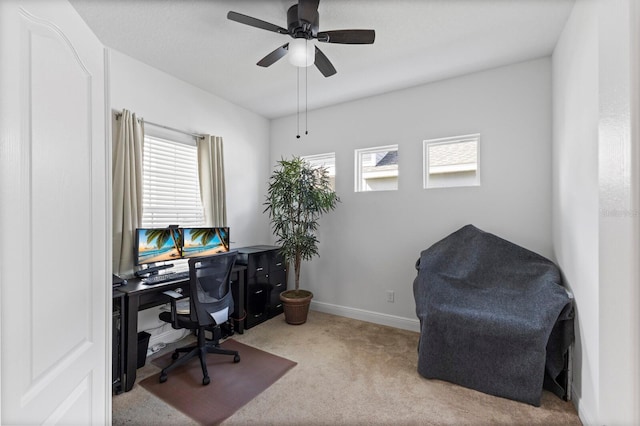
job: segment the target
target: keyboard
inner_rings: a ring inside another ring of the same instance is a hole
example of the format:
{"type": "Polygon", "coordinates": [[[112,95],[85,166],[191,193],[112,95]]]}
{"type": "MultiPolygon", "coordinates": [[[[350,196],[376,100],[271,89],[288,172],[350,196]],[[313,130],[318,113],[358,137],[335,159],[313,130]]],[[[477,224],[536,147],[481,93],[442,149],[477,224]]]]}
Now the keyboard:
{"type": "Polygon", "coordinates": [[[175,272],[153,275],[146,278],[142,279],[142,282],[149,285],[155,284],[159,284],[171,281],[183,280],[189,278],[189,271],[183,271],[179,272],[175,272]]]}

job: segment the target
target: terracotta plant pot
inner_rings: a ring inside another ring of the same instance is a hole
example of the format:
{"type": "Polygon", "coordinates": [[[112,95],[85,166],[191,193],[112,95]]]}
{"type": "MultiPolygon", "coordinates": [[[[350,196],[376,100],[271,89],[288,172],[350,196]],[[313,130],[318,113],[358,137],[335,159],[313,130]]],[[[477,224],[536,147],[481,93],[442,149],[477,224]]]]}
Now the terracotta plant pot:
{"type": "Polygon", "coordinates": [[[308,314],[311,299],[313,298],[313,294],[309,291],[303,290],[290,290],[280,293],[280,299],[283,303],[283,308],[285,317],[285,321],[289,324],[296,325],[302,324],[306,322],[308,314]]]}

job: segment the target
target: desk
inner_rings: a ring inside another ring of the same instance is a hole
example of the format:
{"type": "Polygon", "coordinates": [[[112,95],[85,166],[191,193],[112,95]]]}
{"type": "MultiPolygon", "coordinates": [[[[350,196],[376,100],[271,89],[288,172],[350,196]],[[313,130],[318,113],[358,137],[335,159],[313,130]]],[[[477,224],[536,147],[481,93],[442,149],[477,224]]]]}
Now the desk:
{"type": "MultiPolygon", "coordinates": [[[[125,372],[125,383],[124,390],[129,391],[133,387],[136,376],[138,343],[137,339],[138,329],[138,311],[165,304],[170,302],[171,297],[162,293],[166,291],[181,288],[184,295],[189,295],[189,279],[153,285],[146,285],[139,279],[130,279],[126,285],[121,286],[117,289],[126,294],[125,323],[123,328],[125,332],[125,348],[126,352],[124,374],[125,372]]],[[[244,330],[245,296],[245,279],[246,265],[234,265],[231,277],[231,284],[234,300],[234,310],[233,321],[236,331],[241,334],[244,330]]]]}
{"type": "Polygon", "coordinates": [[[125,320],[124,314],[125,312],[125,293],[121,292],[113,287],[112,292],[113,309],[112,312],[112,393],[119,394],[123,392],[124,374],[124,363],[125,353],[124,349],[125,345],[124,332],[123,328],[125,320]]]}

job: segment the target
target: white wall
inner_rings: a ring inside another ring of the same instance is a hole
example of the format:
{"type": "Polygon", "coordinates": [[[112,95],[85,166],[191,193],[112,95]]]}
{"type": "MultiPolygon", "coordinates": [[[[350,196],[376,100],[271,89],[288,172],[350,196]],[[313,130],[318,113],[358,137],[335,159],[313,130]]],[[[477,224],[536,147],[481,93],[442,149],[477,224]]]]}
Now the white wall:
{"type": "MultiPolygon", "coordinates": [[[[640,56],[638,48],[637,32],[632,31],[631,22],[637,30],[637,13],[630,13],[637,6],[637,0],[598,0],[599,52],[599,190],[600,212],[599,224],[600,348],[600,421],[604,424],[640,424],[640,364],[638,357],[640,350],[640,325],[638,313],[640,306],[638,270],[640,255],[638,232],[639,217],[638,202],[640,188],[638,152],[638,133],[632,134],[632,105],[637,109],[640,92],[637,87],[639,68],[634,68],[632,77],[632,61],[637,61],[640,56]]],[[[636,119],[633,123],[636,133],[639,125],[636,119]]]]}
{"type": "Polygon", "coordinates": [[[638,280],[638,153],[632,149],[633,143],[631,116],[638,104],[638,43],[630,44],[637,36],[638,15],[631,0],[596,1],[587,0],[577,2],[553,54],[553,233],[555,254],[569,284],[575,294],[577,306],[574,397],[580,416],[585,424],[640,424],[638,409],[640,396],[638,355],[640,343],[638,280]]]}
{"type": "MultiPolygon", "coordinates": [[[[227,202],[227,218],[233,247],[268,243],[271,239],[267,218],[262,214],[264,197],[269,171],[269,120],[255,114],[116,51],[111,51],[111,105],[114,110],[128,109],[149,121],[189,132],[214,134],[223,137],[227,202]]],[[[139,313],[139,330],[149,330],[152,334],[150,345],[163,341],[169,341],[176,337],[169,327],[155,328],[164,324],[158,320],[158,309],[149,309],[139,313]]],[[[147,125],[149,131],[158,130],[147,125]]]]}
{"type": "MultiPolygon", "coordinates": [[[[270,240],[268,220],[262,213],[266,184],[269,174],[269,123],[267,119],[173,77],[119,52],[111,51],[111,105],[114,110],[128,109],[147,120],[152,122],[195,133],[207,133],[223,137],[227,199],[227,217],[233,247],[265,243],[270,240]]],[[[154,126],[146,126],[152,131],[154,126]]]]}
{"type": "Polygon", "coordinates": [[[577,2],[554,52],[553,59],[553,168],[553,227],[555,255],[562,269],[566,283],[572,289],[576,302],[577,317],[575,325],[576,341],[574,356],[574,400],[580,404],[586,418],[597,418],[597,409],[599,397],[599,342],[598,233],[598,70],[597,15],[595,9],[585,2],[577,2]]]}
{"type": "Polygon", "coordinates": [[[414,265],[422,250],[465,225],[471,224],[547,256],[552,256],[551,220],[551,63],[548,57],[312,111],[309,115],[309,135],[296,139],[296,116],[273,120],[271,128],[271,163],[285,156],[336,152],[336,190],[342,201],[335,210],[320,220],[320,257],[303,266],[301,285],[315,293],[313,308],[380,323],[418,330],[412,286],[416,273],[414,265]],[[474,187],[426,190],[422,188],[422,140],[481,133],[481,187],[474,187]],[[399,144],[399,191],[354,193],[354,149],[393,144],[399,144]],[[386,302],[386,289],[395,291],[395,303],[386,302]]]}

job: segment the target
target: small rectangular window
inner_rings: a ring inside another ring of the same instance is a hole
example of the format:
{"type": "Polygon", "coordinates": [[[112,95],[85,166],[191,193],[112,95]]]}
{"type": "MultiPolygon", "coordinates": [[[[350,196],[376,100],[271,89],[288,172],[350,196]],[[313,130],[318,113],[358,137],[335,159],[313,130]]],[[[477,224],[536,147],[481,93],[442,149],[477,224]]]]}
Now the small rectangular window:
{"type": "Polygon", "coordinates": [[[428,140],[423,141],[424,169],[424,188],[458,187],[463,186],[480,186],[479,149],[480,134],[462,136],[428,140]]]}
{"type": "Polygon", "coordinates": [[[331,189],[335,192],[335,184],[336,170],[335,163],[336,159],[335,156],[335,152],[331,153],[303,156],[301,158],[309,163],[314,167],[318,167],[320,166],[326,168],[329,176],[331,189]]]}
{"type": "Polygon", "coordinates": [[[172,224],[195,227],[204,225],[204,211],[201,203],[198,174],[197,151],[196,143],[188,144],[149,136],[145,136],[143,151],[143,208],[142,227],[164,227],[172,224]]]}
{"type": "Polygon", "coordinates": [[[398,145],[389,145],[385,146],[355,150],[355,191],[357,192],[398,190],[398,145]]]}

